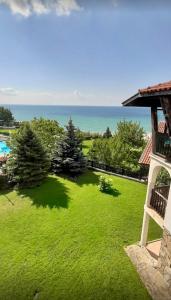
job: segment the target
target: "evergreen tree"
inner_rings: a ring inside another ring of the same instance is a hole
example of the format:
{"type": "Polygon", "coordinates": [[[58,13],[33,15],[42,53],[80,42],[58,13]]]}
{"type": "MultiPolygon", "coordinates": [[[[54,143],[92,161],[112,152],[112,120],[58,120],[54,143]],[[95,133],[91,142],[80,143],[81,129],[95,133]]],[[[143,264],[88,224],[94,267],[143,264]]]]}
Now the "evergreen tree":
{"type": "Polygon", "coordinates": [[[31,187],[39,185],[47,175],[50,165],[49,158],[41,143],[39,139],[30,126],[29,123],[24,123],[17,132],[12,140],[10,145],[11,149],[11,156],[7,163],[7,173],[10,181],[15,184],[19,187],[31,187]]]}
{"type": "Polygon", "coordinates": [[[14,121],[14,118],[11,112],[8,108],[2,107],[0,107],[0,125],[5,126],[9,126],[13,125],[14,121]]]}
{"type": "Polygon", "coordinates": [[[104,138],[108,138],[112,137],[112,134],[109,127],[107,127],[107,128],[103,135],[104,138]]]}
{"type": "Polygon", "coordinates": [[[52,162],[52,169],[54,173],[60,173],[60,172],[68,174],[73,174],[75,175],[81,173],[86,167],[86,160],[82,152],[81,145],[81,143],[77,135],[77,132],[73,124],[71,119],[70,119],[66,128],[67,129],[65,134],[57,144],[54,152],[54,156],[52,162]]]}

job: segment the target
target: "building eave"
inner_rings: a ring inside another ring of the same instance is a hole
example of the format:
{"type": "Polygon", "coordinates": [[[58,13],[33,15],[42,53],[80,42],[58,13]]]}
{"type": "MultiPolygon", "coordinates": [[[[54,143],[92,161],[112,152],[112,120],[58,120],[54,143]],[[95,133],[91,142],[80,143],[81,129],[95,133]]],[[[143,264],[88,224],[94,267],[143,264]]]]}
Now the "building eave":
{"type": "Polygon", "coordinates": [[[124,106],[128,106],[145,107],[153,107],[151,106],[157,107],[161,107],[161,105],[160,101],[161,97],[166,96],[171,96],[171,90],[168,91],[152,92],[151,93],[147,92],[142,94],[139,92],[126,100],[121,104],[124,106]]]}

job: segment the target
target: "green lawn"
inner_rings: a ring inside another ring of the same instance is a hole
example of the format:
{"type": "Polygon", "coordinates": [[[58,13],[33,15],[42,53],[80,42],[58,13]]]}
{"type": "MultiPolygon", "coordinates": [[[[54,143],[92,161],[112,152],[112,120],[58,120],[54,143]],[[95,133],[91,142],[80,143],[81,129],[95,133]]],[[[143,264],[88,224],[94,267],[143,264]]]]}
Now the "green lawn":
{"type": "Polygon", "coordinates": [[[83,145],[82,143],[83,147],[83,151],[84,155],[87,155],[89,150],[90,150],[91,146],[92,146],[93,140],[87,140],[83,141],[83,145]]]}
{"type": "MultiPolygon", "coordinates": [[[[90,299],[94,300],[127,299],[133,300],[150,299],[135,270],[124,251],[124,246],[139,241],[141,226],[146,186],[135,182],[111,176],[115,189],[111,195],[98,192],[97,184],[100,173],[90,171],[86,174],[81,176],[76,183],[63,178],[52,176],[40,187],[23,191],[17,194],[17,192],[1,193],[0,202],[0,300],[23,300],[27,299],[62,300],[85,300],[90,299]]],[[[160,236],[160,229],[151,223],[150,240],[160,236]]]]}
{"type": "Polygon", "coordinates": [[[10,135],[11,132],[15,132],[17,130],[15,129],[0,129],[0,134],[9,135],[10,135]]]}

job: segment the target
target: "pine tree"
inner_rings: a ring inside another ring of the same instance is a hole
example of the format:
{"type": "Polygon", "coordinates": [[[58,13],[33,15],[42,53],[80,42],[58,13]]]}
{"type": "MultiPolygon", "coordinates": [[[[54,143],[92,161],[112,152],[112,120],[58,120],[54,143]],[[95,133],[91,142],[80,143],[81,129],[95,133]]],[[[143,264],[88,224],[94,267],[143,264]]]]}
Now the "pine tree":
{"type": "Polygon", "coordinates": [[[4,126],[9,126],[13,125],[14,121],[15,121],[11,111],[7,108],[3,107],[0,107],[0,124],[4,126]]]}
{"type": "Polygon", "coordinates": [[[108,138],[112,137],[112,134],[109,127],[108,126],[104,134],[103,135],[104,138],[108,138]]]}
{"type": "Polygon", "coordinates": [[[10,145],[11,149],[11,156],[7,163],[7,173],[10,181],[15,184],[19,187],[31,187],[39,185],[43,181],[47,175],[50,165],[49,158],[46,152],[39,139],[30,127],[29,123],[24,123],[20,128],[14,136],[12,140],[10,145]]]}
{"type": "Polygon", "coordinates": [[[52,169],[54,173],[58,173],[63,172],[61,173],[71,174],[75,175],[81,173],[86,167],[86,160],[82,152],[81,146],[81,142],[77,136],[76,130],[71,119],[70,119],[67,126],[66,127],[66,132],[62,139],[57,143],[52,162],[52,169]]]}

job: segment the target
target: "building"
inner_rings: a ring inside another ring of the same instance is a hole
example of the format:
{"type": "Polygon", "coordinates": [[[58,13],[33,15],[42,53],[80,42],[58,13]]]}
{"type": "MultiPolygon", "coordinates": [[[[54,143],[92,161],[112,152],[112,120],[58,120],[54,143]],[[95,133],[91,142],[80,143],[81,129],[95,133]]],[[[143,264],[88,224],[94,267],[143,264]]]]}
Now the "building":
{"type": "MultiPolygon", "coordinates": [[[[139,164],[140,164],[145,167],[149,168],[150,162],[150,158],[152,151],[152,138],[151,136],[148,140],[148,141],[145,148],[144,147],[144,151],[143,151],[139,160],[139,164]]],[[[165,121],[160,121],[158,127],[158,132],[163,133],[164,133],[166,124],[165,121]]]]}
{"type": "MultiPolygon", "coordinates": [[[[151,145],[149,140],[145,153],[150,153],[150,161],[146,161],[150,163],[148,179],[148,184],[146,197],[140,244],[141,249],[148,249],[148,234],[150,217],[152,219],[162,228],[163,234],[161,241],[157,241],[157,247],[156,245],[156,241],[150,245],[152,250],[153,248],[159,252],[155,254],[156,263],[155,267],[156,271],[160,273],[161,277],[151,269],[152,270],[151,274],[156,274],[160,279],[158,284],[159,286],[156,293],[155,283],[157,286],[157,279],[154,283],[154,278],[150,277],[150,273],[149,271],[148,284],[146,281],[145,283],[151,294],[154,299],[171,299],[171,191],[170,186],[156,186],[156,178],[162,168],[165,168],[171,176],[171,81],[164,83],[138,90],[138,93],[122,103],[124,106],[151,107],[152,136],[151,145]],[[162,130],[159,129],[158,114],[159,110],[163,112],[163,116],[165,120],[164,126],[162,130]],[[164,291],[161,286],[165,286],[165,290],[168,289],[164,297],[163,295],[164,291]]],[[[141,277],[145,282],[147,276],[141,268],[141,277]]],[[[145,252],[141,251],[142,255],[145,252]]],[[[145,158],[143,158],[144,162],[145,158]]]]}

